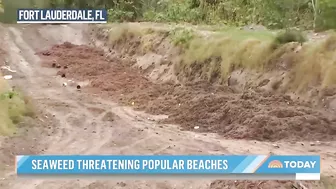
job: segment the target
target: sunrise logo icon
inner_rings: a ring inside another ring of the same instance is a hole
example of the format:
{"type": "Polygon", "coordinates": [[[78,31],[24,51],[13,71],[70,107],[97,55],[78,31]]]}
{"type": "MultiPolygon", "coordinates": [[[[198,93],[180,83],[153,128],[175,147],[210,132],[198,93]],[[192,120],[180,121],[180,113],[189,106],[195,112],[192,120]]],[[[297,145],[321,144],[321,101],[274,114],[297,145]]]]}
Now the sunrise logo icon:
{"type": "Polygon", "coordinates": [[[274,160],[272,161],[268,164],[268,168],[283,168],[283,164],[279,161],[278,160],[274,160]]]}

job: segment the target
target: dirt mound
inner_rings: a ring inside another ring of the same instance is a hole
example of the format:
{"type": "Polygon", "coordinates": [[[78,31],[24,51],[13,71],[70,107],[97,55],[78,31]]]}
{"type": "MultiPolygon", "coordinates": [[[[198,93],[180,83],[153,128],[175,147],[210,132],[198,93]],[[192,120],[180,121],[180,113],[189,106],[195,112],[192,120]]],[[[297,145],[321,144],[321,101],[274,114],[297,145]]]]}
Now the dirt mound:
{"type": "Polygon", "coordinates": [[[81,80],[90,80],[92,89],[101,92],[111,98],[154,114],[166,114],[170,117],[162,122],[169,123],[176,123],[189,130],[198,125],[197,131],[218,133],[226,137],[238,139],[275,140],[329,140],[334,138],[336,134],[336,118],[324,111],[311,108],[307,105],[298,103],[283,95],[273,95],[268,93],[249,91],[242,94],[233,92],[229,87],[210,85],[204,82],[190,83],[176,85],[171,83],[159,84],[152,82],[141,74],[140,70],[134,69],[130,67],[134,62],[116,58],[112,60],[108,59],[101,50],[85,46],[79,46],[68,43],[64,43],[53,47],[46,51],[38,53],[45,60],[44,65],[52,67],[58,67],[60,74],[66,77],[81,80]]]}

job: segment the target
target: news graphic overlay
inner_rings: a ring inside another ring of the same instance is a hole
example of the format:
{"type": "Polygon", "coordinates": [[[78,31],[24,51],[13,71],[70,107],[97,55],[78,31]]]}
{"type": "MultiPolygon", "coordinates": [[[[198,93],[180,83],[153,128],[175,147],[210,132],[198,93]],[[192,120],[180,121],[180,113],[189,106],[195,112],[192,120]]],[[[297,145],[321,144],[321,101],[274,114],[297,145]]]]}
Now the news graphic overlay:
{"type": "Polygon", "coordinates": [[[84,9],[86,10],[78,9],[17,9],[17,23],[30,23],[28,24],[37,23],[74,23],[107,23],[107,11],[104,9],[84,9]]]}
{"type": "Polygon", "coordinates": [[[18,176],[60,176],[64,175],[83,176],[111,176],[112,179],[115,176],[146,176],[149,178],[160,176],[166,178],[170,178],[176,176],[186,178],[192,177],[201,178],[213,178],[245,180],[320,180],[320,156],[283,156],[251,155],[247,156],[241,155],[224,156],[208,155],[180,155],[176,156],[172,155],[145,155],[141,156],[129,155],[97,155],[93,156],[87,155],[66,156],[52,155],[36,155],[32,156],[16,156],[16,171],[18,176]]]}

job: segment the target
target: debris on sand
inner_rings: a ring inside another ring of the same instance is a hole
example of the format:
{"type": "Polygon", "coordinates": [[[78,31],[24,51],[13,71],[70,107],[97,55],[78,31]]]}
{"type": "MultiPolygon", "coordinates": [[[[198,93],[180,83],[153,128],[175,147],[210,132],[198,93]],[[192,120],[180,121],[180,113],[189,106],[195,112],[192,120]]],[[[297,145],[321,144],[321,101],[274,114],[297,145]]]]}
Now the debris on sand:
{"type": "Polygon", "coordinates": [[[126,183],[122,182],[119,183],[119,182],[116,184],[122,187],[126,187],[126,183]]]}
{"type": "Polygon", "coordinates": [[[151,121],[155,121],[155,119],[148,117],[147,120],[151,121]]]}
{"type": "Polygon", "coordinates": [[[46,51],[42,53],[44,56],[50,56],[51,55],[50,51],[46,51]]]}
{"type": "Polygon", "coordinates": [[[65,72],[61,70],[60,69],[57,73],[57,75],[61,76],[62,78],[64,74],[65,77],[65,72]]]}
{"type": "Polygon", "coordinates": [[[12,79],[12,75],[6,75],[2,77],[6,80],[8,80],[12,79]]]}
{"type": "Polygon", "coordinates": [[[117,115],[111,112],[107,112],[102,119],[102,121],[106,121],[111,122],[115,121],[118,117],[119,118],[117,115]]]}
{"type": "Polygon", "coordinates": [[[66,87],[67,85],[67,83],[65,81],[62,85],[64,86],[62,87],[66,87]]]}
{"type": "Polygon", "coordinates": [[[72,80],[68,80],[67,83],[69,86],[75,86],[76,84],[76,82],[72,80]]]}
{"type": "Polygon", "coordinates": [[[275,148],[279,148],[281,147],[277,144],[273,144],[273,147],[275,148]]]}
{"type": "Polygon", "coordinates": [[[8,70],[9,72],[16,73],[16,71],[11,69],[10,66],[2,66],[1,69],[8,70]]]}
{"type": "Polygon", "coordinates": [[[80,85],[76,85],[78,86],[76,87],[78,90],[82,88],[81,87],[80,85]]]}

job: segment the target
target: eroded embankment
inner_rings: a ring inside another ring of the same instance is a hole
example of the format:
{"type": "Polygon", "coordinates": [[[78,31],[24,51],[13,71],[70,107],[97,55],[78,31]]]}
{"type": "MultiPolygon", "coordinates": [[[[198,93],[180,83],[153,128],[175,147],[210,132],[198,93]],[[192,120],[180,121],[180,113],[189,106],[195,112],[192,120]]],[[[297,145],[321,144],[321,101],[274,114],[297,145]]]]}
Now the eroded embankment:
{"type": "Polygon", "coordinates": [[[99,26],[94,32],[100,40],[106,41],[105,45],[115,50],[117,54],[123,56],[127,55],[137,58],[137,66],[146,71],[153,80],[173,80],[175,75],[179,80],[195,81],[200,80],[228,85],[235,90],[242,91],[249,89],[290,94],[292,98],[318,106],[336,110],[336,97],[335,56],[336,33],[331,33],[318,40],[311,40],[303,43],[287,41],[303,41],[301,34],[293,32],[276,34],[268,31],[255,31],[231,30],[220,32],[203,31],[180,28],[172,28],[143,26],[136,24],[126,24],[122,25],[99,26]]]}
{"type": "Polygon", "coordinates": [[[102,92],[108,97],[154,114],[166,114],[170,117],[163,122],[179,124],[186,129],[193,129],[198,126],[197,130],[218,133],[226,137],[238,139],[275,140],[333,140],[336,133],[336,120],[333,114],[328,110],[315,108],[309,103],[304,103],[294,100],[288,95],[278,93],[274,95],[274,91],[249,89],[241,92],[234,86],[224,86],[222,81],[220,86],[214,82],[210,83],[200,72],[203,68],[201,63],[190,65],[182,69],[189,70],[189,76],[186,71],[178,72],[178,67],[181,63],[181,49],[174,47],[171,43],[171,36],[164,32],[154,32],[146,29],[146,36],[124,30],[120,33],[114,33],[101,27],[98,31],[92,30],[93,34],[97,34],[98,39],[107,41],[104,45],[110,52],[107,58],[102,50],[85,46],[78,46],[68,43],[57,45],[47,51],[39,53],[46,60],[44,65],[59,68],[59,74],[70,79],[85,80],[91,80],[91,88],[83,88],[94,92],[102,92]]]}

